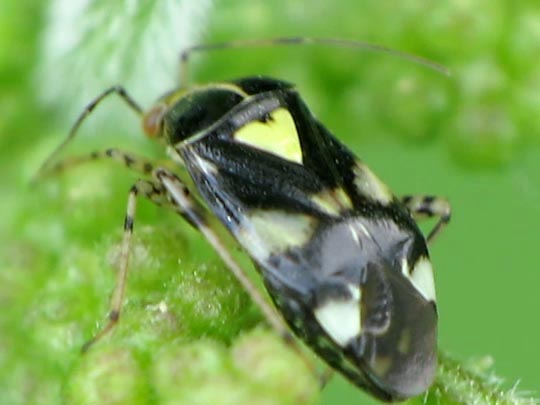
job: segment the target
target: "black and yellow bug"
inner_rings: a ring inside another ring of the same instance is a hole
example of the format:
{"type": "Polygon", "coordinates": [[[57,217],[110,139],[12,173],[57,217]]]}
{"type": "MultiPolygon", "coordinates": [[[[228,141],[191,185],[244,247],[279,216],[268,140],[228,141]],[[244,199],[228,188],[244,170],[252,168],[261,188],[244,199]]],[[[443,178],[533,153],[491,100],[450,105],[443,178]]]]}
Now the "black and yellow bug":
{"type": "MultiPolygon", "coordinates": [[[[292,331],[312,348],[326,363],[377,398],[386,401],[401,400],[424,392],[433,382],[437,363],[437,316],[434,281],[427,245],[450,218],[450,209],[445,200],[432,197],[396,197],[360,160],[314,117],[292,84],[271,78],[256,76],[198,86],[178,88],[164,95],[146,114],[120,86],[111,87],[88,105],[75,124],[66,140],[43,165],[40,174],[55,172],[85,161],[103,158],[117,161],[142,175],[129,192],[120,270],[107,325],[85,345],[85,349],[114,327],[119,318],[127,274],[129,250],[137,196],[141,195],[155,203],[173,209],[203,234],[261,309],[271,326],[294,346],[280,317],[246,276],[219,238],[212,221],[217,218],[254,262],[276,307],[292,331]],[[101,100],[115,92],[143,118],[145,132],[165,145],[171,159],[183,168],[177,172],[115,148],[52,164],[58,151],[73,138],[81,123],[101,100]],[[438,222],[426,239],[412,216],[439,216],[438,222]],[[196,190],[190,190],[180,173],[186,171],[196,190]]],[[[206,50],[234,46],[277,44],[324,43],[369,48],[380,47],[357,42],[326,39],[289,38],[254,42],[196,47],[184,52],[183,61],[194,50],[206,50]]]]}

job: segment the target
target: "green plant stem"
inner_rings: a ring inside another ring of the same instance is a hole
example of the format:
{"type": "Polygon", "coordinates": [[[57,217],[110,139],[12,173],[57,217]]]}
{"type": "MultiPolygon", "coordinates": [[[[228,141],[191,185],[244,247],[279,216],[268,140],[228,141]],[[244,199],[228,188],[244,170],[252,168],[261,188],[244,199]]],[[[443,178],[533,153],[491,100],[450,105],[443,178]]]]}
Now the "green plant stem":
{"type": "Polygon", "coordinates": [[[502,388],[501,379],[496,377],[490,370],[485,370],[484,359],[474,361],[467,363],[461,362],[442,351],[439,354],[439,366],[436,380],[425,399],[425,403],[448,404],[486,404],[509,405],[524,405],[537,404],[538,400],[525,394],[521,394],[517,391],[516,386],[508,390],[502,388]]]}

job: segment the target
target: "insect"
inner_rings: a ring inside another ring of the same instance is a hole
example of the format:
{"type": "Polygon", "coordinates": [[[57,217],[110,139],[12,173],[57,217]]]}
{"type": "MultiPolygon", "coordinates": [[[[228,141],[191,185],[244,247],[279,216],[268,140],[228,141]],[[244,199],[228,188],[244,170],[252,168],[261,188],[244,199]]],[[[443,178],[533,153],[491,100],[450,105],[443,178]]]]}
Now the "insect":
{"type": "MultiPolygon", "coordinates": [[[[274,78],[255,76],[197,86],[182,86],[164,95],[148,112],[144,112],[121,86],[110,87],[90,103],[76,121],[68,136],[43,165],[39,174],[56,173],[86,161],[109,159],[139,173],[142,177],[129,190],[119,271],[107,324],[83,349],[87,348],[112,329],[119,319],[128,269],[128,259],[137,198],[141,196],[161,206],[174,210],[203,235],[259,307],[268,322],[291,346],[297,347],[284,323],[331,367],[378,399],[385,401],[401,400],[423,393],[433,382],[437,363],[437,315],[433,274],[427,246],[450,220],[450,207],[446,200],[429,196],[409,196],[397,198],[375,174],[313,116],[293,84],[274,78]],[[167,146],[168,156],[188,173],[195,188],[191,189],[178,172],[117,149],[108,149],[54,163],[56,156],[74,137],[82,122],[102,100],[115,93],[142,118],[145,134],[167,146]],[[225,227],[254,262],[277,311],[252,283],[221,241],[213,225],[215,218],[225,227]],[[427,237],[423,236],[414,219],[437,216],[439,220],[427,237]]],[[[236,46],[289,45],[312,43],[365,48],[397,53],[380,46],[345,40],[306,38],[269,39],[192,47],[182,54],[184,80],[189,55],[195,51],[205,51],[236,46]]],[[[437,65],[407,54],[398,54],[438,69],[437,65]]]]}

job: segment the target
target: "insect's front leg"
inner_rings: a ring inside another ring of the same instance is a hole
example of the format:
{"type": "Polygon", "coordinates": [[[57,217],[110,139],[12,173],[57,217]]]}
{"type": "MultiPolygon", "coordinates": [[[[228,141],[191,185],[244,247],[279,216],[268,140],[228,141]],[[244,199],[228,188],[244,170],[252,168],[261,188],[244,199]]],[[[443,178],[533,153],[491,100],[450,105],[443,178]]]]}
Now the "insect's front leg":
{"type": "Polygon", "coordinates": [[[122,86],[115,85],[107,89],[100,94],[86,106],[73,125],[67,136],[63,141],[48,157],[43,163],[33,179],[41,178],[44,172],[48,172],[53,162],[60,153],[76,136],[79,132],[78,131],[82,124],[90,115],[101,102],[113,94],[117,94],[125,104],[139,116],[143,116],[143,110],[138,104],[127,92],[122,86]]]}
{"type": "Polygon", "coordinates": [[[124,166],[128,169],[138,173],[143,176],[147,176],[151,174],[154,168],[154,164],[146,158],[115,148],[108,148],[108,149],[93,151],[82,155],[67,157],[53,164],[51,163],[41,169],[37,174],[33,180],[37,180],[44,177],[58,175],[63,173],[89,162],[108,160],[124,166]]]}
{"type": "Polygon", "coordinates": [[[450,220],[451,216],[451,207],[448,201],[444,198],[432,196],[417,196],[408,195],[401,197],[401,202],[406,206],[416,219],[430,218],[435,216],[440,218],[428,235],[426,239],[428,243],[433,242],[434,238],[443,230],[450,220]]]}

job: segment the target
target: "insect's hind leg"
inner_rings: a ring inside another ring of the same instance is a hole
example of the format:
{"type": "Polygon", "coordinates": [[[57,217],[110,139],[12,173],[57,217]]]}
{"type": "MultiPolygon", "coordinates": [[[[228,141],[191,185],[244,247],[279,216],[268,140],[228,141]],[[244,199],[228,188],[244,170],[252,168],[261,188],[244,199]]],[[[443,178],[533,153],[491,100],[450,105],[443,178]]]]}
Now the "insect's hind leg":
{"type": "Polygon", "coordinates": [[[127,207],[124,223],[123,239],[121,247],[120,262],[114,291],[111,300],[107,323],[96,335],[84,344],[81,350],[85,352],[96,342],[111,331],[119,321],[126,284],[131,240],[133,230],[136,208],[137,196],[142,195],[159,205],[167,201],[165,197],[165,190],[161,185],[151,181],[143,180],[138,180],[131,188],[129,192],[127,207]]]}
{"type": "Polygon", "coordinates": [[[401,197],[401,201],[417,219],[429,218],[435,216],[439,218],[439,219],[428,235],[426,239],[428,243],[433,242],[434,238],[440,234],[440,233],[449,222],[451,217],[451,208],[450,203],[445,199],[440,197],[421,195],[423,196],[417,196],[408,195],[401,197]]]}
{"type": "Polygon", "coordinates": [[[229,269],[262,312],[267,321],[283,340],[286,344],[298,353],[311,371],[320,378],[321,385],[325,384],[330,376],[329,372],[319,375],[314,364],[301,349],[280,317],[245,273],[241,267],[231,255],[219,237],[212,229],[209,223],[210,219],[204,207],[192,196],[190,191],[176,175],[163,168],[158,168],[153,171],[153,181],[139,180],[130,189],[124,225],[124,234],[121,249],[120,262],[115,289],[112,296],[107,323],[94,337],[84,344],[82,351],[84,352],[114,328],[119,321],[126,285],[130,248],[136,210],[136,204],[138,196],[144,196],[157,205],[172,209],[184,218],[201,233],[216,251],[229,269]]]}
{"type": "Polygon", "coordinates": [[[246,275],[244,271],[232,256],[219,237],[212,229],[209,225],[204,208],[192,197],[189,189],[181,181],[177,176],[168,171],[161,169],[156,169],[156,176],[167,192],[170,196],[170,202],[177,207],[177,211],[196,228],[212,246],[233,274],[244,288],[250,295],[253,300],[260,308],[271,326],[282,335],[289,335],[288,330],[283,322],[262,295],[257,288],[246,275]]]}
{"type": "Polygon", "coordinates": [[[332,374],[327,372],[322,374],[318,373],[314,364],[302,350],[277,312],[264,297],[230,253],[216,232],[211,228],[206,210],[197,200],[192,197],[190,191],[175,174],[163,169],[156,169],[154,174],[158,181],[164,188],[168,195],[168,201],[176,207],[176,211],[181,215],[201,233],[214,249],[244,289],[262,312],[266,320],[274,330],[290,348],[297,352],[314,375],[318,376],[323,387],[332,374]]]}

